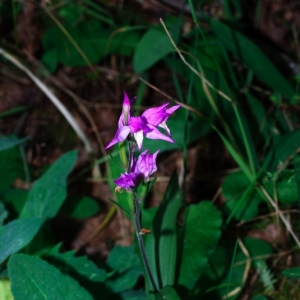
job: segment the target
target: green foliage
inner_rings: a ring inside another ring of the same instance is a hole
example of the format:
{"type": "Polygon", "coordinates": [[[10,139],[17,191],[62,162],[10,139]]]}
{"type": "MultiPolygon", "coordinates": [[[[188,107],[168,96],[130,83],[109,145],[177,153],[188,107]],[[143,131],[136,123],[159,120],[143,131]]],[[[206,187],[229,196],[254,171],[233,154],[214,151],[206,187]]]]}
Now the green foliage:
{"type": "Polygon", "coordinates": [[[115,246],[110,253],[106,261],[106,265],[109,267],[110,271],[106,284],[112,291],[117,293],[132,289],[135,285],[138,279],[143,273],[140,260],[138,256],[135,252],[133,246],[127,247],[115,246]]]}
{"type": "Polygon", "coordinates": [[[222,193],[226,200],[226,208],[233,217],[238,220],[247,220],[254,217],[258,214],[258,209],[259,205],[263,200],[257,192],[254,187],[254,185],[251,189],[251,183],[247,177],[240,171],[232,173],[225,178],[222,185],[222,193]]]}
{"type": "Polygon", "coordinates": [[[77,157],[77,151],[71,151],[59,158],[40,179],[35,182],[32,189],[30,190],[27,201],[24,206],[21,215],[22,218],[35,217],[46,218],[50,218],[54,217],[57,213],[66,197],[66,188],[67,184],[66,181],[67,177],[72,170],[75,164],[77,157]]]}
{"type": "Polygon", "coordinates": [[[11,281],[11,288],[14,298],[19,300],[38,299],[70,299],[91,300],[93,299],[89,293],[85,290],[72,278],[63,274],[58,270],[46,262],[38,258],[22,254],[15,254],[9,259],[8,266],[9,274],[11,281]]]}
{"type": "Polygon", "coordinates": [[[299,267],[296,267],[292,268],[286,269],[282,271],[282,274],[287,277],[293,279],[300,279],[300,269],[299,267]]]}
{"type": "Polygon", "coordinates": [[[81,196],[83,197],[67,197],[67,198],[60,210],[60,214],[63,214],[68,215],[74,218],[80,219],[87,218],[91,217],[95,215],[99,212],[99,205],[94,200],[89,197],[85,196],[81,196]]]}
{"type": "Polygon", "coordinates": [[[140,73],[146,70],[164,57],[173,50],[170,41],[166,35],[162,32],[157,30],[149,29],[151,30],[147,31],[137,45],[136,48],[133,59],[133,65],[136,72],[140,73]]]}
{"type": "Polygon", "coordinates": [[[0,264],[8,258],[12,254],[18,251],[24,247],[30,242],[37,232],[44,221],[44,220],[40,218],[35,218],[30,218],[15,220],[9,223],[4,226],[0,227],[0,264]]]}
{"type": "Polygon", "coordinates": [[[267,293],[271,291],[274,291],[274,284],[278,280],[274,279],[274,276],[270,270],[264,260],[258,260],[254,262],[256,263],[255,264],[261,280],[265,289],[266,294],[267,293]]]}
{"type": "Polygon", "coordinates": [[[211,18],[210,24],[214,32],[222,44],[229,50],[245,63],[258,77],[262,81],[276,91],[277,91],[284,95],[285,97],[290,98],[294,96],[294,90],[290,82],[283,76],[269,59],[265,53],[256,45],[254,43],[239,32],[233,29],[221,22],[211,18]]]}
{"type": "Polygon", "coordinates": [[[180,241],[179,242],[179,249],[182,248],[180,271],[178,283],[183,286],[189,289],[193,289],[194,285],[201,275],[208,262],[209,257],[216,247],[221,234],[220,230],[222,223],[220,212],[208,201],[203,201],[196,205],[191,205],[186,209],[185,216],[185,223],[180,241]]]}
{"type": "Polygon", "coordinates": [[[75,272],[87,279],[94,282],[103,282],[106,278],[106,271],[98,267],[91,261],[85,256],[75,256],[75,251],[71,251],[62,253],[59,252],[61,245],[60,243],[52,248],[46,249],[41,253],[42,257],[52,263],[50,264],[56,265],[58,269],[61,269],[63,265],[63,273],[72,274],[70,273],[75,272]]]}

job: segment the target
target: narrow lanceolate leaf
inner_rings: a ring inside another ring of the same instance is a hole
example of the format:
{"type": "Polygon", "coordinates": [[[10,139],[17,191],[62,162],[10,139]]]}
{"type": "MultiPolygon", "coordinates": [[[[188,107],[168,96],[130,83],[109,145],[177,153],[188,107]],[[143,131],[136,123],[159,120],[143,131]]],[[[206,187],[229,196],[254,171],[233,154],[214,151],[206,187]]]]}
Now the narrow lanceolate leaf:
{"type": "Polygon", "coordinates": [[[171,179],[163,200],[158,209],[153,222],[153,233],[155,240],[155,253],[157,253],[156,260],[157,264],[159,267],[159,279],[161,287],[174,284],[176,263],[177,259],[177,217],[181,202],[181,193],[178,184],[178,178],[175,172],[171,179]]]}
{"type": "Polygon", "coordinates": [[[66,197],[67,177],[73,168],[76,162],[77,156],[77,151],[70,151],[59,158],[49,169],[42,177],[35,182],[32,188],[29,193],[27,202],[25,204],[21,214],[21,218],[31,217],[35,217],[48,218],[54,217],[57,213],[66,197]]]}
{"type": "Polygon", "coordinates": [[[22,144],[28,140],[29,139],[28,137],[20,139],[15,138],[17,137],[12,137],[4,136],[0,138],[0,151],[6,150],[22,144]]]}
{"type": "Polygon", "coordinates": [[[39,218],[30,218],[26,219],[21,219],[13,221],[4,226],[0,227],[0,264],[12,254],[18,251],[27,245],[32,239],[35,236],[43,222],[43,219],[39,218]]]}
{"type": "Polygon", "coordinates": [[[299,267],[296,267],[292,268],[286,269],[281,273],[285,276],[292,279],[300,279],[300,269],[299,267]]]}
{"type": "Polygon", "coordinates": [[[61,299],[70,300],[68,299],[77,300],[91,300],[93,299],[89,293],[83,288],[72,278],[63,274],[56,268],[44,261],[35,257],[23,254],[14,254],[9,260],[8,265],[9,277],[11,281],[11,290],[15,299],[18,300],[26,300],[30,299],[41,300],[56,300],[61,299]]]}
{"type": "Polygon", "coordinates": [[[178,246],[182,248],[182,254],[179,278],[179,284],[191,289],[192,289],[203,271],[208,261],[208,258],[215,248],[219,239],[221,233],[220,229],[222,222],[220,213],[211,202],[203,201],[198,204],[189,206],[186,212],[183,233],[178,246]]]}

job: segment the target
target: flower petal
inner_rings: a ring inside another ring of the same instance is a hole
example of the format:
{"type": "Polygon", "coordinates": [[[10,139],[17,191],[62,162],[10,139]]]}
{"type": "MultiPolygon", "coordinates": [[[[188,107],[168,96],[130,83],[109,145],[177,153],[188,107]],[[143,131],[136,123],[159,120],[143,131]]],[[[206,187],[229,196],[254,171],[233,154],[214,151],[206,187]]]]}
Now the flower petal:
{"type": "Polygon", "coordinates": [[[127,94],[124,91],[124,97],[122,109],[122,112],[118,122],[118,126],[119,128],[124,125],[128,125],[128,121],[130,118],[130,105],[131,103],[127,94]]]}
{"type": "Polygon", "coordinates": [[[180,105],[176,105],[174,106],[167,109],[166,108],[166,112],[170,115],[171,114],[179,108],[182,106],[180,105]]]}
{"type": "Polygon", "coordinates": [[[113,145],[120,142],[124,141],[126,139],[130,132],[130,130],[129,126],[121,126],[117,131],[115,136],[113,140],[104,148],[107,149],[113,145]]]}
{"type": "Polygon", "coordinates": [[[166,136],[159,131],[155,126],[151,125],[148,126],[152,129],[152,130],[144,135],[146,136],[146,137],[150,139],[156,139],[163,140],[167,141],[171,143],[175,143],[170,137],[166,136]]]}
{"type": "Polygon", "coordinates": [[[143,132],[144,131],[140,130],[134,133],[134,137],[137,143],[139,151],[140,149],[141,151],[143,140],[143,132]]]}
{"type": "Polygon", "coordinates": [[[169,103],[166,103],[158,107],[148,109],[141,115],[148,121],[146,122],[152,125],[157,126],[169,115],[166,113],[166,105],[167,107],[169,103]]]}

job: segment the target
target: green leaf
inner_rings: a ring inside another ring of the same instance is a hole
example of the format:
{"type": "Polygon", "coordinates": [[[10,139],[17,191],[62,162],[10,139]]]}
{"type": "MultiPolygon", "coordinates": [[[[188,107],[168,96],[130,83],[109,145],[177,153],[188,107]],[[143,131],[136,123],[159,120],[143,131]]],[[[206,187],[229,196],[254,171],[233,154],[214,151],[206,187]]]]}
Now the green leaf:
{"type": "Polygon", "coordinates": [[[114,31],[116,30],[108,30],[102,27],[101,22],[100,22],[95,19],[77,23],[75,27],[71,24],[65,24],[65,29],[72,38],[73,44],[63,31],[57,26],[47,29],[43,36],[43,45],[45,49],[44,55],[42,59],[43,63],[51,70],[55,69],[57,63],[60,62],[67,66],[84,66],[88,63],[95,64],[106,55],[113,53],[119,53],[125,55],[130,55],[133,51],[138,40],[138,34],[132,30],[125,30],[120,33],[114,31]],[[61,43],[56,43],[58,39],[61,43]]]}
{"type": "Polygon", "coordinates": [[[257,216],[258,212],[259,205],[263,200],[253,187],[252,191],[249,192],[248,195],[245,195],[246,189],[250,186],[250,182],[241,170],[228,175],[224,180],[222,184],[222,193],[226,200],[226,208],[232,215],[235,219],[240,220],[247,220],[256,216],[257,216]]]}
{"type": "Polygon", "coordinates": [[[34,299],[39,300],[46,300],[68,299],[77,300],[91,300],[93,299],[89,293],[84,289],[72,278],[63,274],[57,269],[46,262],[38,258],[22,254],[14,254],[10,259],[8,263],[9,276],[11,281],[11,290],[15,299],[22,300],[34,299]]]}
{"type": "Polygon", "coordinates": [[[70,272],[67,271],[67,273],[71,273],[72,270],[84,277],[91,281],[98,282],[104,282],[106,278],[106,271],[100,268],[93,262],[86,257],[88,256],[75,256],[75,250],[62,253],[58,252],[61,246],[61,243],[52,248],[42,251],[42,257],[44,258],[52,264],[57,266],[57,268],[61,268],[63,265],[64,271],[66,274],[66,269],[70,269],[70,272]]]}
{"type": "Polygon", "coordinates": [[[106,284],[112,291],[116,293],[130,289],[134,287],[138,279],[143,273],[143,270],[139,258],[135,252],[133,246],[125,247],[120,246],[116,245],[110,252],[106,262],[109,268],[113,271],[110,277],[106,280],[106,284]]]}
{"type": "Polygon", "coordinates": [[[189,289],[192,289],[206,266],[210,255],[216,247],[221,234],[220,228],[222,223],[222,219],[220,213],[211,202],[203,201],[196,205],[190,205],[185,212],[185,224],[183,230],[183,234],[179,242],[179,248],[182,248],[182,254],[179,278],[179,284],[184,286],[189,289]]]}
{"type": "Polygon", "coordinates": [[[177,259],[177,217],[181,202],[181,193],[178,184],[178,178],[175,172],[174,172],[169,183],[167,190],[153,220],[153,233],[155,240],[154,249],[152,249],[156,255],[156,264],[159,269],[157,274],[160,288],[161,287],[174,284],[175,274],[175,270],[177,259]]]}
{"type": "Polygon", "coordinates": [[[297,151],[297,150],[300,146],[300,129],[297,129],[293,131],[278,138],[275,144],[265,159],[265,165],[267,170],[270,171],[275,171],[278,165],[285,161],[288,157],[297,151]]]}
{"type": "Polygon", "coordinates": [[[287,277],[293,279],[300,279],[300,269],[299,267],[293,267],[295,268],[284,269],[286,270],[282,271],[282,274],[287,277]]]}
{"type": "Polygon", "coordinates": [[[257,76],[257,77],[274,90],[279,92],[289,99],[293,97],[295,93],[291,84],[278,70],[274,65],[258,46],[256,46],[253,42],[237,31],[232,29],[227,25],[215,19],[211,19],[210,22],[211,27],[214,32],[223,45],[247,64],[247,65],[257,76]]]}
{"type": "Polygon", "coordinates": [[[18,146],[24,143],[29,139],[28,137],[20,139],[15,138],[17,137],[2,136],[0,139],[0,151],[3,151],[12,148],[16,146],[18,146]]]}
{"type": "Polygon", "coordinates": [[[120,174],[124,172],[124,169],[121,168],[121,161],[119,157],[116,157],[114,162],[111,158],[109,161],[109,165],[111,172],[111,176],[109,176],[109,181],[110,189],[115,193],[114,197],[116,197],[117,201],[110,199],[110,200],[122,209],[128,214],[134,210],[133,205],[132,194],[129,192],[125,191],[119,192],[115,190],[116,186],[116,185],[113,180],[114,180],[120,177],[120,174]],[[115,163],[117,162],[118,164],[115,163]]]}
{"type": "Polygon", "coordinates": [[[71,216],[71,217],[80,219],[92,217],[93,216],[99,212],[99,206],[96,201],[91,198],[86,196],[81,196],[83,197],[67,197],[67,198],[60,210],[60,214],[65,214],[71,216]]]}
{"type": "Polygon", "coordinates": [[[275,187],[278,201],[284,204],[288,204],[295,203],[298,201],[298,196],[297,183],[295,173],[296,172],[288,170],[284,170],[279,173],[279,174],[274,173],[276,174],[270,179],[268,175],[268,178],[263,182],[264,186],[270,195],[274,195],[274,187],[275,187]]]}
{"type": "Polygon", "coordinates": [[[77,151],[70,151],[59,158],[48,170],[42,177],[35,182],[32,188],[29,193],[27,202],[26,202],[21,214],[21,217],[24,218],[33,216],[45,218],[50,218],[54,217],[57,213],[66,197],[67,177],[72,170],[76,162],[77,158],[77,151]]]}
{"type": "Polygon", "coordinates": [[[166,300],[164,299],[173,300],[180,300],[179,296],[178,295],[174,289],[174,288],[170,286],[166,286],[163,288],[155,295],[157,300],[166,300]]]}
{"type": "Polygon", "coordinates": [[[13,221],[4,226],[0,227],[0,263],[7,259],[10,255],[18,251],[27,245],[31,241],[38,231],[42,224],[44,220],[40,218],[29,218],[27,219],[21,219],[13,221]]]}
{"type": "Polygon", "coordinates": [[[160,31],[153,29],[149,29],[140,40],[136,47],[133,59],[133,65],[135,72],[140,73],[148,69],[161,59],[165,57],[168,54],[173,51],[172,45],[169,39],[166,34],[160,31]]]}

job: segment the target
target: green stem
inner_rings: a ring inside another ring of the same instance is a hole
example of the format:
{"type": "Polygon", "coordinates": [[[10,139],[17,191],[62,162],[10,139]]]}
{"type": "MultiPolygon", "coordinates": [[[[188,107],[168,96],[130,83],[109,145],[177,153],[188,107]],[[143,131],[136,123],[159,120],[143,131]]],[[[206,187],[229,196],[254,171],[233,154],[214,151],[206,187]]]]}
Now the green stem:
{"type": "Polygon", "coordinates": [[[140,234],[141,232],[141,228],[140,219],[141,209],[140,204],[138,200],[137,195],[135,191],[132,191],[133,198],[134,202],[135,210],[134,218],[136,234],[143,262],[144,266],[153,289],[153,291],[157,291],[157,289],[155,281],[150,268],[148,259],[146,253],[142,234],[140,234]]]}

